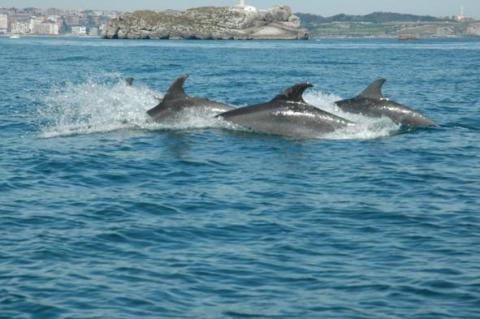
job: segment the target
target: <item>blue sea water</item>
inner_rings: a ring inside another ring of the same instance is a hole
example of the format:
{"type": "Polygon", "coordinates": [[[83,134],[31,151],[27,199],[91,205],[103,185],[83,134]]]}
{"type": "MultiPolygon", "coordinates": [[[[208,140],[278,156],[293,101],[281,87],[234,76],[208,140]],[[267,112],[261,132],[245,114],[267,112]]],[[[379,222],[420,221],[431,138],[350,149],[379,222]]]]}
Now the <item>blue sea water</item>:
{"type": "Polygon", "coordinates": [[[317,40],[301,42],[138,41],[56,38],[0,39],[0,318],[468,318],[480,317],[480,39],[433,40],[403,43],[392,40],[317,40]],[[191,75],[186,88],[189,93],[241,106],[269,100],[281,90],[297,82],[310,81],[316,86],[304,96],[311,104],[357,121],[358,127],[315,139],[297,140],[231,129],[220,121],[194,115],[175,125],[163,126],[150,122],[145,113],[175,78],[185,72],[191,75]],[[440,128],[404,131],[388,120],[341,114],[332,102],[353,96],[378,77],[388,78],[384,95],[424,112],[439,124],[440,128]],[[135,76],[135,86],[127,88],[122,79],[135,76]]]}

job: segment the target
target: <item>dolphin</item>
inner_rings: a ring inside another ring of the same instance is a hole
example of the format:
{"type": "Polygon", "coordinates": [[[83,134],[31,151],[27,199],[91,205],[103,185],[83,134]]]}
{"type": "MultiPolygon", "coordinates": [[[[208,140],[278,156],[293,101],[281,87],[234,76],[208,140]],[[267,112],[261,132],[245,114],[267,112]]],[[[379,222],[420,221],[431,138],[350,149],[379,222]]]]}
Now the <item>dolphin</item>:
{"type": "Polygon", "coordinates": [[[125,79],[125,82],[126,86],[133,86],[134,79],[133,77],[129,77],[125,79]]]}
{"type": "Polygon", "coordinates": [[[322,134],[329,133],[334,131],[355,124],[345,119],[319,109],[307,103],[303,98],[303,94],[306,89],[313,87],[311,83],[300,83],[289,88],[269,102],[240,108],[217,115],[217,117],[222,118],[227,121],[258,132],[291,137],[298,137],[303,138],[318,137],[322,134]]]}
{"type": "Polygon", "coordinates": [[[212,116],[234,109],[232,106],[202,98],[192,97],[187,95],[184,90],[184,84],[189,75],[183,75],[176,80],[169,88],[163,99],[160,100],[158,105],[146,112],[157,122],[166,122],[179,119],[177,118],[185,111],[191,110],[202,113],[212,114],[212,116]]]}
{"type": "Polygon", "coordinates": [[[421,113],[401,104],[390,100],[382,95],[382,88],[386,80],[384,79],[378,79],[371,84],[359,95],[353,98],[335,102],[338,107],[345,112],[362,114],[366,116],[375,117],[380,117],[384,116],[388,117],[394,122],[403,126],[412,128],[421,127],[433,127],[437,126],[433,121],[421,113]]]}

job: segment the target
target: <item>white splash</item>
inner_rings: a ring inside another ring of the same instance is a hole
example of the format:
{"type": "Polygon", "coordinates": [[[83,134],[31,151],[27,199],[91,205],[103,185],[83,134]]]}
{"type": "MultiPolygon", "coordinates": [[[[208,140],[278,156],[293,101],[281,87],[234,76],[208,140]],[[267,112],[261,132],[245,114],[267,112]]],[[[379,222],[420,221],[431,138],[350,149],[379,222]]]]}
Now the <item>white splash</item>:
{"type": "Polygon", "coordinates": [[[169,124],[163,124],[155,123],[145,112],[158,104],[158,99],[163,98],[163,94],[158,93],[144,86],[128,86],[123,79],[119,78],[113,84],[103,80],[90,80],[82,84],[69,84],[55,89],[45,98],[44,105],[38,112],[42,123],[40,137],[47,138],[85,134],[100,133],[129,129],[144,130],[155,130],[170,129],[175,130],[201,128],[218,127],[224,126],[223,121],[214,118],[214,114],[205,111],[185,112],[180,115],[177,122],[169,124]]]}
{"type": "MultiPolygon", "coordinates": [[[[44,105],[39,111],[41,126],[40,137],[45,138],[109,132],[120,130],[185,130],[211,128],[226,128],[234,130],[245,130],[220,119],[215,118],[216,113],[210,109],[197,108],[188,110],[179,115],[177,120],[167,124],[161,124],[154,122],[145,112],[155,106],[163,95],[147,87],[136,84],[128,87],[123,78],[116,76],[114,80],[110,78],[97,80],[89,80],[81,84],[70,83],[55,89],[45,98],[44,105]]],[[[334,102],[341,99],[340,97],[319,92],[313,92],[305,95],[305,100],[311,104],[321,109],[352,121],[356,124],[318,138],[325,139],[371,139],[390,136],[400,128],[388,118],[377,119],[343,112],[336,106],[334,102]]]]}
{"type": "Polygon", "coordinates": [[[325,111],[354,122],[355,124],[325,135],[320,138],[327,139],[341,140],[350,139],[363,140],[379,138],[390,136],[399,130],[400,126],[396,124],[388,118],[384,117],[380,118],[372,118],[364,116],[360,114],[355,114],[344,112],[335,104],[335,102],[343,99],[336,95],[321,93],[323,92],[314,91],[304,95],[305,101],[325,111]]]}

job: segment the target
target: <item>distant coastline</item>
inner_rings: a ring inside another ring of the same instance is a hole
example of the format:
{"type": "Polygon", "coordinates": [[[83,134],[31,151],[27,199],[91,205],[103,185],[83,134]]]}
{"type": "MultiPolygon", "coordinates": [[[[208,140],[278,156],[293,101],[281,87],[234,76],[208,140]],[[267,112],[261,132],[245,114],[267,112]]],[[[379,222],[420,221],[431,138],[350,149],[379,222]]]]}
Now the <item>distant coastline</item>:
{"type": "MultiPolygon", "coordinates": [[[[392,40],[396,41],[401,40],[399,37],[391,36],[340,36],[337,35],[333,36],[311,36],[307,41],[322,40],[392,40]]],[[[57,35],[33,35],[22,35],[16,39],[12,39],[11,41],[22,39],[62,39],[93,40],[105,40],[104,36],[83,36],[67,34],[57,35]]],[[[434,36],[430,37],[415,38],[414,40],[430,41],[439,40],[460,40],[465,39],[480,40],[480,36],[434,36]]],[[[190,39],[159,39],[155,41],[193,41],[190,39]]],[[[9,39],[13,35],[5,34],[0,34],[0,39],[9,39]]],[[[139,41],[137,40],[153,41],[150,39],[121,39],[127,41],[139,41]]],[[[258,39],[256,40],[242,40],[245,41],[276,41],[271,39],[258,39]]],[[[211,41],[231,41],[224,39],[208,39],[211,41]]],[[[282,39],[277,41],[283,41],[282,39]]]]}
{"type": "MultiPolygon", "coordinates": [[[[390,35],[382,36],[366,36],[344,35],[343,36],[337,35],[311,35],[308,40],[323,40],[321,39],[330,40],[339,40],[346,39],[344,40],[355,39],[363,39],[367,40],[369,39],[376,40],[374,39],[383,40],[399,40],[399,37],[390,35]]],[[[98,39],[106,39],[102,36],[76,35],[69,34],[53,35],[44,35],[26,34],[20,36],[19,39],[26,38],[53,38],[51,39],[59,38],[57,39],[66,38],[77,39],[81,40],[98,39]]],[[[460,35],[454,36],[433,36],[427,37],[415,38],[415,40],[430,40],[453,39],[476,39],[480,40],[480,36],[460,35]]],[[[190,41],[190,39],[182,39],[157,39],[160,41],[170,41],[175,40],[182,41],[190,41]]],[[[0,34],[0,39],[7,39],[12,37],[12,34],[0,34]]],[[[257,39],[252,41],[272,41],[271,39],[257,39]]],[[[209,39],[215,41],[229,41],[222,39],[209,39]]],[[[122,39],[125,40],[129,40],[134,41],[139,39],[122,39]]],[[[251,41],[253,40],[244,40],[247,41],[251,41]]],[[[149,39],[143,39],[146,40],[151,40],[149,39]]]]}
{"type": "Polygon", "coordinates": [[[18,36],[23,37],[38,37],[46,36],[95,38],[101,36],[108,38],[147,39],[198,39],[275,40],[284,39],[331,38],[416,39],[480,37],[480,21],[460,15],[444,18],[387,12],[376,12],[365,15],[354,15],[340,14],[329,17],[306,13],[295,13],[287,6],[276,6],[268,10],[263,10],[247,5],[242,1],[239,5],[232,7],[211,7],[195,8],[184,11],[169,10],[161,11],[140,11],[132,13],[113,11],[43,9],[33,8],[20,9],[12,8],[0,8],[0,37],[18,36]]]}
{"type": "Polygon", "coordinates": [[[396,38],[407,37],[423,39],[426,38],[451,38],[474,37],[480,36],[480,21],[465,17],[459,16],[440,18],[429,16],[421,16],[409,14],[403,14],[387,12],[375,12],[364,16],[342,14],[330,17],[325,17],[318,15],[300,13],[296,13],[302,21],[302,25],[309,30],[311,37],[316,38],[328,37],[353,38],[396,38]]]}

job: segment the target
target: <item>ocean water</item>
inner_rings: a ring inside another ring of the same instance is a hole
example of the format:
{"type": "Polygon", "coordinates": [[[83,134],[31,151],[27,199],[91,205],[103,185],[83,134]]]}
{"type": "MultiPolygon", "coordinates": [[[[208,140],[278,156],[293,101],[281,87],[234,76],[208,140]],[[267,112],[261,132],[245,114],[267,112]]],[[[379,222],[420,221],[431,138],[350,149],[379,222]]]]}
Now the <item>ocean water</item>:
{"type": "Polygon", "coordinates": [[[317,40],[301,42],[144,41],[56,38],[0,39],[0,318],[421,318],[480,318],[480,39],[433,40],[403,43],[392,40],[317,40]],[[314,139],[291,139],[248,132],[196,113],[173,125],[153,124],[145,114],[179,74],[191,74],[186,86],[188,93],[241,106],[267,101],[283,89],[297,82],[310,81],[316,86],[304,96],[310,103],[358,122],[357,127],[314,139]],[[384,95],[425,113],[439,123],[439,128],[404,131],[389,120],[342,114],[332,102],[355,95],[380,76],[388,79],[384,95]],[[122,80],[132,75],[136,80],[134,87],[127,87],[122,80]]]}

